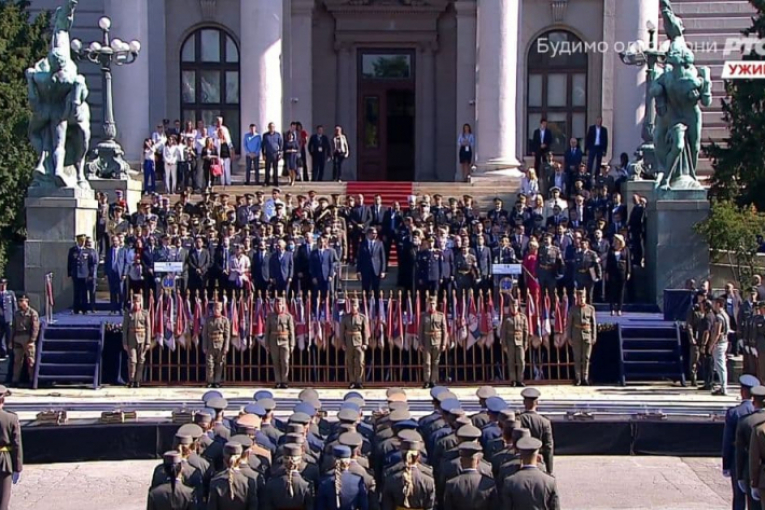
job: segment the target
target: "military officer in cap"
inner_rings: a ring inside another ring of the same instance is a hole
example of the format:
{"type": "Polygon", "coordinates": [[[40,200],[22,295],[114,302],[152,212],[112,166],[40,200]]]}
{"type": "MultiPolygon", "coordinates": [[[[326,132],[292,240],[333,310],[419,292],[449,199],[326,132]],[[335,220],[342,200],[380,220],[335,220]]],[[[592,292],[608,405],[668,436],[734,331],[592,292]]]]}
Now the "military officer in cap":
{"type": "Polygon", "coordinates": [[[317,493],[317,499],[316,510],[366,510],[368,506],[367,491],[362,477],[350,471],[351,457],[351,451],[348,446],[338,445],[334,447],[335,467],[333,476],[325,478],[319,485],[317,493]]]}
{"type": "Polygon", "coordinates": [[[437,297],[432,295],[429,299],[428,311],[421,317],[419,329],[419,349],[422,355],[423,369],[423,388],[433,388],[438,380],[439,374],[439,365],[442,352],[446,350],[448,339],[447,323],[445,314],[437,310],[437,297]]]}
{"type": "Polygon", "coordinates": [[[519,471],[506,479],[503,483],[502,495],[503,508],[510,510],[556,510],[560,508],[555,478],[541,471],[538,467],[538,453],[543,443],[534,437],[525,437],[516,442],[516,449],[520,452],[521,466],[519,471]]]}
{"type": "Polygon", "coordinates": [[[350,389],[361,389],[363,385],[365,358],[365,353],[368,347],[370,335],[370,329],[368,320],[366,316],[360,313],[359,308],[359,300],[354,298],[351,302],[351,313],[344,315],[340,323],[340,336],[344,343],[347,375],[350,385],[350,389]]]}
{"type": "Polygon", "coordinates": [[[238,468],[243,451],[242,445],[234,442],[227,442],[223,448],[223,459],[224,469],[217,473],[211,481],[210,486],[207,510],[258,510],[257,486],[255,481],[246,477],[238,468]]]}
{"type": "Polygon", "coordinates": [[[0,359],[8,358],[8,350],[12,348],[9,344],[11,340],[12,332],[13,318],[18,307],[17,299],[15,293],[7,288],[8,279],[2,278],[0,281],[0,359]]]}
{"type": "Polygon", "coordinates": [[[94,264],[97,264],[98,260],[93,260],[85,246],[87,235],[81,234],[76,236],[76,245],[71,248],[68,253],[67,272],[73,283],[73,310],[74,314],[87,312],[87,281],[95,271],[94,264]]]}
{"type": "Polygon", "coordinates": [[[162,482],[152,487],[149,491],[147,505],[147,510],[191,510],[197,507],[197,495],[192,488],[182,484],[183,463],[181,454],[176,451],[168,451],[163,456],[163,462],[161,466],[162,482]]]}
{"type": "Polygon", "coordinates": [[[396,510],[415,509],[432,510],[435,505],[436,496],[435,491],[435,485],[432,475],[432,470],[427,466],[420,463],[422,445],[420,441],[414,440],[404,440],[400,446],[404,460],[404,467],[390,478],[386,477],[382,495],[382,510],[396,510]]]}
{"type": "Polygon", "coordinates": [[[500,330],[500,341],[508,363],[508,376],[511,386],[524,386],[525,356],[529,341],[529,329],[528,320],[525,314],[520,311],[519,301],[511,296],[510,307],[510,313],[504,317],[500,330]]]}
{"type": "Polygon", "coordinates": [[[23,460],[22,437],[18,416],[14,413],[3,409],[7,398],[12,393],[4,386],[0,385],[0,510],[8,510],[11,496],[12,485],[18,483],[23,469],[23,460]]]}
{"type": "Polygon", "coordinates": [[[222,315],[223,305],[221,302],[215,301],[213,309],[213,316],[206,321],[203,331],[203,350],[205,354],[206,364],[206,379],[208,388],[220,387],[223,379],[223,369],[226,357],[230,347],[231,332],[229,319],[222,315]]]}
{"type": "Polygon", "coordinates": [[[526,428],[530,430],[531,436],[538,439],[542,442],[541,451],[548,473],[552,474],[553,470],[554,450],[554,443],[552,427],[549,419],[541,415],[537,411],[540,392],[535,388],[526,388],[521,393],[525,410],[518,416],[518,420],[522,428],[526,428]]]}
{"type": "MultiPolygon", "coordinates": [[[[751,499],[749,484],[750,477],[748,466],[750,443],[752,432],[756,427],[765,422],[765,411],[763,405],[765,398],[765,387],[759,385],[759,381],[754,376],[748,375],[742,375],[739,380],[741,384],[740,392],[742,400],[740,404],[729,409],[726,413],[725,426],[723,436],[722,461],[723,474],[731,478],[733,494],[733,506],[734,510],[745,508],[747,498],[751,499]]],[[[750,509],[755,506],[750,503],[750,509]]]]}
{"type": "Polygon", "coordinates": [[[495,484],[492,478],[481,473],[477,468],[482,457],[481,448],[479,443],[467,442],[459,445],[459,460],[461,468],[460,474],[446,483],[445,490],[443,510],[460,510],[464,509],[479,510],[493,510],[498,502],[495,484]]]}
{"type": "Polygon", "coordinates": [[[474,426],[478,427],[480,429],[482,428],[491,422],[487,409],[486,402],[489,398],[497,396],[496,390],[491,386],[482,386],[475,392],[478,399],[481,411],[471,416],[470,418],[474,426]]]}
{"type": "Polygon", "coordinates": [[[466,243],[461,246],[461,251],[454,257],[454,264],[456,275],[456,281],[457,293],[460,298],[463,294],[467,297],[466,293],[474,288],[476,279],[478,275],[477,262],[476,258],[470,251],[470,246],[466,243]]]}
{"type": "Polygon", "coordinates": [[[261,510],[269,510],[314,509],[314,489],[309,481],[303,478],[300,469],[303,459],[303,448],[299,445],[291,443],[283,445],[284,454],[281,459],[283,469],[276,474],[272,474],[261,493],[261,510]]]}
{"type": "Polygon", "coordinates": [[[277,301],[277,310],[268,315],[266,321],[265,334],[267,349],[271,356],[273,365],[276,384],[276,388],[287,388],[290,360],[291,354],[295,347],[295,330],[294,319],[288,312],[286,308],[286,300],[280,297],[277,301]]]}
{"type": "Polygon", "coordinates": [[[582,289],[586,291],[586,295],[590,297],[594,295],[594,291],[595,283],[602,279],[602,269],[599,258],[597,253],[590,248],[590,243],[586,238],[580,241],[580,249],[575,251],[574,258],[574,285],[576,289],[582,289]]]}
{"type": "Polygon", "coordinates": [[[597,330],[596,311],[591,305],[587,304],[587,298],[585,289],[576,289],[575,294],[575,305],[569,310],[568,327],[568,338],[574,354],[575,386],[589,385],[589,372],[591,351],[597,339],[597,330]]]}
{"type": "Polygon", "coordinates": [[[124,314],[122,332],[122,337],[123,348],[128,354],[128,387],[139,388],[142,380],[144,366],[146,354],[151,344],[150,339],[150,319],[148,311],[143,309],[142,298],[140,294],[134,294],[132,297],[131,309],[124,314]]]}
{"type": "Polygon", "coordinates": [[[555,297],[558,276],[562,273],[563,259],[560,249],[552,243],[554,237],[550,234],[545,234],[543,238],[543,244],[538,251],[536,272],[541,293],[539,297],[544,297],[545,293],[550,296],[551,300],[555,297]]]}
{"type": "Polygon", "coordinates": [[[14,314],[12,333],[12,342],[14,357],[12,383],[16,386],[20,381],[22,369],[26,364],[30,384],[33,378],[36,357],[36,343],[38,338],[40,327],[39,313],[29,306],[29,301],[27,296],[22,296],[18,302],[19,309],[14,314]]]}

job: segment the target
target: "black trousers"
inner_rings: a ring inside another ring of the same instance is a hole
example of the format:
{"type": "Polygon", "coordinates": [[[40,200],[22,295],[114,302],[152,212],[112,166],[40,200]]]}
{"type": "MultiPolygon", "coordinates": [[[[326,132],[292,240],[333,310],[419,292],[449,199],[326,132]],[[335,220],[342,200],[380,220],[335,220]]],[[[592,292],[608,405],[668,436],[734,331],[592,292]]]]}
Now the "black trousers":
{"type": "Polygon", "coordinates": [[[279,185],[278,180],[278,165],[279,159],[267,156],[266,155],[265,162],[265,185],[277,186],[279,185]]]}
{"type": "Polygon", "coordinates": [[[324,175],[326,160],[323,153],[316,153],[312,155],[312,180],[315,182],[320,182],[324,180],[324,175]]]}
{"type": "Polygon", "coordinates": [[[609,289],[609,302],[611,311],[622,311],[624,300],[626,280],[621,278],[615,278],[611,276],[608,283],[609,289]]]}
{"type": "Polygon", "coordinates": [[[342,165],[345,159],[345,156],[341,154],[335,154],[333,158],[333,180],[338,181],[342,179],[342,165]]]}
{"type": "Polygon", "coordinates": [[[0,473],[0,510],[8,510],[12,491],[12,473],[0,473]]]}
{"type": "Polygon", "coordinates": [[[74,297],[73,310],[76,313],[87,311],[88,295],[88,287],[86,278],[75,278],[73,280],[73,299],[74,297]]]}

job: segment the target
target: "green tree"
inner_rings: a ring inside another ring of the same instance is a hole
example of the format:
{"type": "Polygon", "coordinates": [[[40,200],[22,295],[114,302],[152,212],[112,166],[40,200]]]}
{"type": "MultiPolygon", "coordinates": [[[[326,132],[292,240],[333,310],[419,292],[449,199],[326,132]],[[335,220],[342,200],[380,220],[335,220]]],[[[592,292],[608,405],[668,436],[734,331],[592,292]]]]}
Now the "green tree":
{"type": "Polygon", "coordinates": [[[24,239],[25,231],[24,201],[31,177],[31,172],[36,162],[36,157],[27,136],[30,111],[27,99],[26,69],[46,55],[49,45],[48,27],[50,22],[50,13],[44,13],[32,19],[29,10],[29,0],[0,0],[0,113],[0,184],[0,262],[0,271],[4,271],[9,246],[24,239]]]}
{"type": "MultiPolygon", "coordinates": [[[[759,210],[765,211],[765,134],[765,87],[762,80],[732,80],[725,83],[727,98],[722,101],[723,116],[729,130],[729,135],[722,144],[712,143],[703,149],[712,160],[715,172],[711,180],[711,195],[722,200],[734,200],[740,205],[755,204],[759,210]]],[[[743,35],[765,40],[765,0],[749,0],[757,12],[753,17],[753,24],[743,35]]],[[[745,60],[763,60],[765,57],[752,53],[741,56],[745,60]]]]}
{"type": "Polygon", "coordinates": [[[696,232],[703,236],[709,245],[712,255],[730,265],[740,289],[747,288],[751,283],[755,270],[755,261],[759,246],[757,239],[757,235],[761,234],[765,228],[765,215],[759,213],[753,205],[739,206],[731,200],[713,200],[709,218],[695,226],[696,232]]]}

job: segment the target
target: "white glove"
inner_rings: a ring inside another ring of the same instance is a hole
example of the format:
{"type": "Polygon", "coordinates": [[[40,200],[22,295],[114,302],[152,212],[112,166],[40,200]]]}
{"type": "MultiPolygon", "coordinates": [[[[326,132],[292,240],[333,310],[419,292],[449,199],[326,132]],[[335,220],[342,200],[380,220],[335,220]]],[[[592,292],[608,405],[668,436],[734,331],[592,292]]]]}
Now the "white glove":
{"type": "Polygon", "coordinates": [[[723,476],[727,478],[730,477],[730,470],[722,470],[722,472],[723,476]]]}
{"type": "Polygon", "coordinates": [[[751,354],[756,357],[758,357],[758,352],[756,348],[757,347],[751,347],[751,354]]]}
{"type": "Polygon", "coordinates": [[[744,349],[744,343],[743,339],[739,339],[741,340],[738,340],[737,345],[739,349],[744,349]]]}
{"type": "Polygon", "coordinates": [[[738,480],[737,482],[739,490],[743,493],[746,494],[747,492],[747,486],[744,480],[738,480]]]}
{"type": "Polygon", "coordinates": [[[20,480],[21,476],[21,473],[19,472],[13,472],[12,475],[12,482],[13,484],[17,484],[20,480]]]}
{"type": "Polygon", "coordinates": [[[756,501],[760,501],[760,493],[759,489],[753,487],[751,490],[751,494],[753,499],[756,501]]]}

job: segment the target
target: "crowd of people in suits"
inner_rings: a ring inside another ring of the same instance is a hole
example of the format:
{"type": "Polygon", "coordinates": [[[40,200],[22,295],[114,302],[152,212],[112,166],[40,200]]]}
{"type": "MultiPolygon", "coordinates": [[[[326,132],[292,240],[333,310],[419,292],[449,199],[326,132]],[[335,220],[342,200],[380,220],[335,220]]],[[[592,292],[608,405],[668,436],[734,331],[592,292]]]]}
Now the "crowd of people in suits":
{"type": "Polygon", "coordinates": [[[405,390],[398,388],[387,389],[385,407],[368,414],[362,393],[347,392],[336,416],[328,417],[315,390],[305,388],[286,420],[278,419],[286,409],[269,391],[257,391],[252,401],[231,418],[226,414],[230,404],[214,389],[203,396],[205,408],[193,416],[193,422],[181,426],[174,437],[174,448],[166,453],[153,474],[146,507],[150,510],[166,510],[206,508],[210,510],[397,510],[401,509],[486,510],[497,508],[532,510],[555,510],[559,508],[557,488],[553,474],[554,444],[550,420],[536,412],[540,391],[528,387],[522,392],[523,410],[516,412],[488,385],[477,390],[481,411],[469,417],[454,393],[443,387],[431,388],[433,411],[417,420],[410,411],[405,390]]]}

